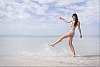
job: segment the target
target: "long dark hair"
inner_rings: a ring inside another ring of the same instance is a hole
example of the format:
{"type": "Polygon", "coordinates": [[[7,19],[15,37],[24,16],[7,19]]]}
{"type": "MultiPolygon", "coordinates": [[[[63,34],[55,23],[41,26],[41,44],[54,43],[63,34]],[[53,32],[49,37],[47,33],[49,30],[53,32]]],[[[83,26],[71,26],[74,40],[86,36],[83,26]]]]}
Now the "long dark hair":
{"type": "Polygon", "coordinates": [[[75,12],[72,16],[72,17],[75,16],[76,17],[75,21],[74,26],[76,26],[78,21],[78,17],[76,13],[75,12]]]}

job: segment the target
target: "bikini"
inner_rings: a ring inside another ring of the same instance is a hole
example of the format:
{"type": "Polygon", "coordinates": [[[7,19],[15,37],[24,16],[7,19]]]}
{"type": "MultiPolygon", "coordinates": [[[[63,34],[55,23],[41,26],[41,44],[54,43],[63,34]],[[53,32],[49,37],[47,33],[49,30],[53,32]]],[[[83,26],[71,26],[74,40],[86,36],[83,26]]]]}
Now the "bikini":
{"type": "MultiPolygon", "coordinates": [[[[75,33],[75,29],[71,29],[70,31],[73,32],[73,37],[75,33]]],[[[74,26],[75,21],[73,21],[71,25],[72,26],[74,26]]]]}

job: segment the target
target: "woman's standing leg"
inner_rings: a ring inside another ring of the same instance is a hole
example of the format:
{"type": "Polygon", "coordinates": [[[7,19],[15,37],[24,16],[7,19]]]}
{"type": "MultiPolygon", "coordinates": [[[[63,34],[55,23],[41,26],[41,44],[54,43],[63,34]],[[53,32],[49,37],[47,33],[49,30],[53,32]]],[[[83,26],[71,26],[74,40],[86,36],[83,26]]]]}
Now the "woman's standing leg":
{"type": "Polygon", "coordinates": [[[71,49],[72,53],[73,52],[75,58],[75,56],[76,55],[74,47],[72,43],[73,39],[73,37],[69,37],[69,45],[71,49]]]}

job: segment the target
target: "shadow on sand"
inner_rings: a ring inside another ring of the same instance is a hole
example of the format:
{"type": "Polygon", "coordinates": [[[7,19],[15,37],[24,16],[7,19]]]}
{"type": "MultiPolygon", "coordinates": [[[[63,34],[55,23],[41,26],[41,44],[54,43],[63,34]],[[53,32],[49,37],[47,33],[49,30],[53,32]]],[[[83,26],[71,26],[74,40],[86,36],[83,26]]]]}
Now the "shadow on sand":
{"type": "Polygon", "coordinates": [[[98,57],[100,58],[100,55],[84,55],[82,56],[76,56],[78,57],[82,57],[91,58],[95,57],[93,58],[98,57]]]}

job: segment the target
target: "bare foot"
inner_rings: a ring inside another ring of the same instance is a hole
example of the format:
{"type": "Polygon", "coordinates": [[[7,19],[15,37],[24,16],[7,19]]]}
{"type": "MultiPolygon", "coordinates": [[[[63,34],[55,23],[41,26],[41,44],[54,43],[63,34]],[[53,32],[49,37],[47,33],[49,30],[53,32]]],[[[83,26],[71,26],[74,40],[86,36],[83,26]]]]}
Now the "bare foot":
{"type": "Polygon", "coordinates": [[[54,45],[50,44],[47,45],[54,47],[54,45]]]}

